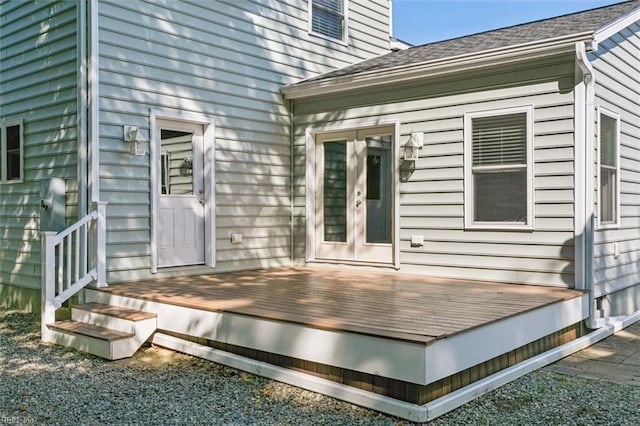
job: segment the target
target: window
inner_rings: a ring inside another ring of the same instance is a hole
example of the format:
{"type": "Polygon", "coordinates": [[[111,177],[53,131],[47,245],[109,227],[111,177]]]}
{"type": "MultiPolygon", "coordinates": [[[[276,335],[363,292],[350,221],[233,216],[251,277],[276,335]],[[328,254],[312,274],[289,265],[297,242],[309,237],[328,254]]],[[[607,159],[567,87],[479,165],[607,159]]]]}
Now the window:
{"type": "Polygon", "coordinates": [[[23,133],[22,128],[23,126],[21,121],[3,123],[0,129],[0,182],[21,182],[23,179],[23,133]]]}
{"type": "Polygon", "coordinates": [[[619,212],[619,116],[602,108],[599,108],[599,206],[599,223],[602,225],[614,225],[618,224],[619,212]]]}
{"type": "Polygon", "coordinates": [[[310,32],[328,37],[336,40],[344,41],[346,33],[346,15],[345,13],[347,0],[310,0],[310,32]]]}
{"type": "Polygon", "coordinates": [[[532,106],[498,111],[465,114],[465,219],[467,228],[518,228],[531,229],[533,220],[532,135],[532,106]]]}

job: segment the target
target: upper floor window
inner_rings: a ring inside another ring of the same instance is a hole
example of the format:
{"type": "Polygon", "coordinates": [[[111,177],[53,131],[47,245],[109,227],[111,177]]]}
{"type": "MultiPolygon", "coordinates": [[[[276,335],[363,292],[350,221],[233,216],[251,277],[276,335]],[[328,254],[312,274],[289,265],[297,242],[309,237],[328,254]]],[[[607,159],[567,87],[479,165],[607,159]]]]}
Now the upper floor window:
{"type": "Polygon", "coordinates": [[[619,217],[619,125],[620,119],[618,115],[601,107],[599,109],[599,157],[599,221],[600,225],[617,225],[619,217]]]}
{"type": "Polygon", "coordinates": [[[532,111],[532,106],[496,111],[469,113],[465,115],[465,212],[466,226],[470,228],[498,228],[531,229],[533,220],[532,111]]]}
{"type": "Polygon", "coordinates": [[[21,121],[8,121],[3,123],[0,129],[0,182],[21,182],[23,178],[23,126],[21,121]]]}
{"type": "Polygon", "coordinates": [[[322,35],[336,40],[344,41],[346,37],[346,4],[348,0],[310,0],[310,32],[322,35]]]}

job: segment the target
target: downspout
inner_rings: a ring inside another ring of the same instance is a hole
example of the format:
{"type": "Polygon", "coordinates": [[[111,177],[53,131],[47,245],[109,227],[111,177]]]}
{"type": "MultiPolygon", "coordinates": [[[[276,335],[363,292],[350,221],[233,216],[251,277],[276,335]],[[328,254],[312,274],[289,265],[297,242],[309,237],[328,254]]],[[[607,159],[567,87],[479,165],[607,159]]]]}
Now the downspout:
{"type": "MultiPolygon", "coordinates": [[[[581,271],[583,285],[582,289],[589,292],[589,316],[587,320],[587,327],[591,329],[601,328],[605,325],[603,321],[597,317],[596,301],[594,297],[594,267],[593,258],[594,226],[593,175],[593,162],[595,142],[594,114],[595,108],[595,71],[587,56],[586,43],[580,42],[576,44],[576,62],[582,73],[585,89],[584,110],[583,114],[584,120],[584,146],[581,160],[582,164],[578,165],[578,160],[576,156],[576,169],[584,169],[583,179],[584,191],[582,195],[584,202],[584,216],[580,218],[583,225],[581,271]]],[[[580,183],[576,178],[576,184],[580,183]]]]}
{"type": "Polygon", "coordinates": [[[87,201],[88,191],[87,185],[88,177],[88,153],[87,128],[88,124],[87,113],[88,97],[87,86],[87,64],[88,60],[87,51],[87,11],[86,2],[78,1],[77,15],[78,29],[77,44],[78,48],[77,55],[78,72],[77,81],[79,89],[77,99],[78,110],[77,123],[77,129],[78,159],[77,163],[78,207],[77,216],[79,220],[88,213],[88,205],[87,201]]]}

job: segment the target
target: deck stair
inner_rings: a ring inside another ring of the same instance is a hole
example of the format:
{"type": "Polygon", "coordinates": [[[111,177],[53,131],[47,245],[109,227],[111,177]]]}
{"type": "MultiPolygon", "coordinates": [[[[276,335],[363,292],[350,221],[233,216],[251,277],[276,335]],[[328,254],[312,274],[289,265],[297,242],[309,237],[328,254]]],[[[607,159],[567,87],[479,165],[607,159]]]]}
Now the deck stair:
{"type": "Polygon", "coordinates": [[[59,321],[47,324],[52,333],[52,342],[64,346],[72,348],[111,360],[126,358],[132,356],[157,329],[157,314],[98,303],[88,303],[73,306],[71,310],[71,320],[59,321]]]}

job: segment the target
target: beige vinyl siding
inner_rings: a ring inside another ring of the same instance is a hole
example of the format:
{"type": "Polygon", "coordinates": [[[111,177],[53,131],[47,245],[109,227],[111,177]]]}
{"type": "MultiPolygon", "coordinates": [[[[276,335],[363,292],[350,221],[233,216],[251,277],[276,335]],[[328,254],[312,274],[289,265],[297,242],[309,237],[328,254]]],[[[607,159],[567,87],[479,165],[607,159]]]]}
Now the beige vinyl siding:
{"type": "Polygon", "coordinates": [[[517,68],[490,69],[482,73],[453,75],[445,79],[427,81],[418,85],[300,101],[295,102],[296,155],[295,162],[295,252],[298,263],[305,260],[305,149],[305,132],[338,126],[345,127],[394,120],[400,121],[400,146],[404,146],[412,132],[424,132],[425,145],[413,171],[404,171],[400,165],[400,272],[424,274],[434,276],[568,287],[573,286],[574,189],[573,176],[573,96],[574,64],[572,55],[522,65],[517,68]],[[464,230],[464,113],[517,107],[534,105],[534,231],[464,230]],[[425,242],[423,247],[415,248],[410,245],[411,235],[422,235],[425,242]]]}
{"type": "MultiPolygon", "coordinates": [[[[640,27],[637,23],[599,44],[598,52],[592,55],[593,65],[596,71],[596,103],[620,115],[620,226],[610,229],[598,229],[595,233],[594,261],[595,285],[599,286],[640,284],[640,105],[638,101],[640,97],[640,27]],[[620,254],[616,259],[614,255],[616,244],[620,254]]],[[[634,306],[629,298],[626,305],[618,310],[620,315],[634,306]]],[[[595,211],[598,216],[598,188],[596,183],[594,197],[596,202],[595,211]]],[[[636,296],[635,308],[630,310],[640,309],[639,300],[636,296]]],[[[599,156],[597,150],[594,154],[594,160],[599,156]]],[[[596,165],[593,172],[597,173],[596,165]]]]}
{"type": "MultiPolygon", "coordinates": [[[[24,132],[24,182],[0,184],[0,287],[13,286],[40,289],[40,247],[39,226],[40,204],[40,181],[54,177],[64,178],[67,182],[67,219],[72,222],[77,216],[77,133],[76,129],[77,93],[77,18],[76,1],[55,2],[51,1],[33,2],[0,1],[0,119],[22,119],[24,132]]],[[[39,300],[22,300],[16,293],[8,296],[17,305],[24,307],[37,305],[39,300]]],[[[8,301],[0,299],[0,305],[8,301]]],[[[10,294],[4,289],[1,294],[10,294]]]]}
{"type": "Polygon", "coordinates": [[[122,141],[122,125],[139,126],[143,140],[149,141],[150,110],[159,109],[202,114],[215,118],[216,271],[288,265],[290,261],[290,112],[279,91],[282,86],[386,52],[388,48],[388,0],[350,1],[349,45],[345,45],[308,34],[308,1],[301,0],[218,1],[214,2],[161,0],[127,2],[99,1],[100,41],[100,158],[101,198],[108,202],[107,242],[109,281],[114,282],[149,276],[151,268],[151,246],[149,144],[145,143],[147,156],[130,156],[128,145],[122,141]],[[243,232],[243,244],[230,244],[232,232],[243,232]]]}

